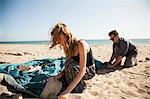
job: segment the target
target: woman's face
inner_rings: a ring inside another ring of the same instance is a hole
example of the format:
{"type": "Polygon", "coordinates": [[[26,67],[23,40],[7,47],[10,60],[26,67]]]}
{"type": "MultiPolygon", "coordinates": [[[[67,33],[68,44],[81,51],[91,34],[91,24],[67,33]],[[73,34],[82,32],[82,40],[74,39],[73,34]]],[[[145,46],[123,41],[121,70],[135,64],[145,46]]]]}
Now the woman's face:
{"type": "Polygon", "coordinates": [[[61,46],[65,45],[66,39],[65,41],[65,36],[62,34],[60,34],[57,41],[58,41],[58,42],[61,46]]]}

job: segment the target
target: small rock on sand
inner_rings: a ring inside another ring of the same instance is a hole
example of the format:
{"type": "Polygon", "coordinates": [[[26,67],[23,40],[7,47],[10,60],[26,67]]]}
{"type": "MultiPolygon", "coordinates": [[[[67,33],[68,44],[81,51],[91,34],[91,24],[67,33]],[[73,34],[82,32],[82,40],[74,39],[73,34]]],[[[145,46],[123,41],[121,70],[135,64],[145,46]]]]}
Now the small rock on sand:
{"type": "Polygon", "coordinates": [[[150,58],[148,57],[146,57],[145,60],[148,61],[150,60],[150,58]]]}
{"type": "Polygon", "coordinates": [[[144,62],[141,60],[139,60],[139,62],[144,62]]]}

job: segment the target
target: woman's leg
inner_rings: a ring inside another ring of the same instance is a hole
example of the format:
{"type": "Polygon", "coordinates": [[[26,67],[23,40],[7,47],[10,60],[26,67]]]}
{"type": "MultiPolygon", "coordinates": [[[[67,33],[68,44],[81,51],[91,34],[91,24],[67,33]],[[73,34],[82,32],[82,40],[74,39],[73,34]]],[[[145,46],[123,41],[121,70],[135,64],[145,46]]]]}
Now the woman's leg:
{"type": "Polygon", "coordinates": [[[0,85],[3,79],[3,75],[4,74],[0,73],[0,85]]]}
{"type": "MultiPolygon", "coordinates": [[[[65,77],[67,85],[71,84],[71,83],[74,79],[79,71],[79,67],[78,63],[72,60],[67,60],[65,64],[65,77]]],[[[81,80],[73,90],[72,92],[75,93],[82,93],[85,88],[86,88],[86,84],[82,78],[81,80]]]]}

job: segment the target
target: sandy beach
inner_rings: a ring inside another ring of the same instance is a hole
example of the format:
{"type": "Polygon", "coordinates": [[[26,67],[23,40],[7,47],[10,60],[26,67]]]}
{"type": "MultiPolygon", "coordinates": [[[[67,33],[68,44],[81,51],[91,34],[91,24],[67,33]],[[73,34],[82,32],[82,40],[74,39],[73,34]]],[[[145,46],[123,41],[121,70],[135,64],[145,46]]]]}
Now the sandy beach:
{"type": "MultiPolygon", "coordinates": [[[[127,68],[118,68],[114,70],[115,69],[105,69],[99,70],[97,75],[92,79],[86,81],[87,85],[87,89],[82,94],[78,94],[77,97],[83,99],[150,99],[150,45],[138,45],[137,47],[139,52],[138,57],[138,65],[133,67],[127,68]]],[[[49,51],[48,45],[23,45],[17,44],[19,45],[7,44],[0,44],[0,63],[3,64],[16,63],[25,62],[36,59],[49,58],[47,57],[54,58],[64,56],[63,52],[60,48],[53,49],[49,51]]],[[[111,55],[112,51],[111,46],[102,46],[94,45],[96,46],[92,46],[93,53],[95,58],[103,62],[104,62],[108,61],[111,55]]]]}

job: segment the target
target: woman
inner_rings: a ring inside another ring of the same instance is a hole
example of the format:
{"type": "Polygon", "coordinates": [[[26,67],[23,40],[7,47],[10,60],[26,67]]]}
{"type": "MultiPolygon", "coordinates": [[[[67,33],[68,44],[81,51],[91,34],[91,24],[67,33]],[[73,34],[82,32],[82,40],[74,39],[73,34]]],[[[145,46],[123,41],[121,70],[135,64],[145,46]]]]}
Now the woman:
{"type": "Polygon", "coordinates": [[[61,92],[59,96],[62,97],[66,97],[68,96],[70,92],[74,92],[78,93],[83,91],[85,89],[86,85],[84,81],[84,80],[91,79],[95,74],[95,66],[93,57],[91,48],[85,40],[78,40],[72,35],[67,26],[63,23],[59,23],[55,25],[51,32],[51,41],[52,45],[51,45],[50,49],[59,44],[63,49],[66,56],[65,69],[65,70],[56,77],[54,77],[58,79],[63,76],[66,80],[67,88],[61,92]]]}

